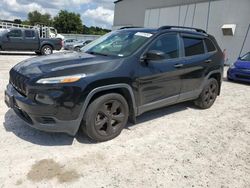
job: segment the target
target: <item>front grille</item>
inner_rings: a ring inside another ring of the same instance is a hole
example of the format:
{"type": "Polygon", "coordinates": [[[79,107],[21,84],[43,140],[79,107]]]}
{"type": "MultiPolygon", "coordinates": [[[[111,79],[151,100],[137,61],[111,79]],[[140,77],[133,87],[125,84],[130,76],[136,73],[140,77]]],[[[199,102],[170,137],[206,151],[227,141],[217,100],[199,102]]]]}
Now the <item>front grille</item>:
{"type": "Polygon", "coordinates": [[[10,84],[12,84],[15,89],[21,94],[26,96],[26,85],[29,79],[25,76],[19,73],[13,69],[11,69],[10,74],[10,84]]]}

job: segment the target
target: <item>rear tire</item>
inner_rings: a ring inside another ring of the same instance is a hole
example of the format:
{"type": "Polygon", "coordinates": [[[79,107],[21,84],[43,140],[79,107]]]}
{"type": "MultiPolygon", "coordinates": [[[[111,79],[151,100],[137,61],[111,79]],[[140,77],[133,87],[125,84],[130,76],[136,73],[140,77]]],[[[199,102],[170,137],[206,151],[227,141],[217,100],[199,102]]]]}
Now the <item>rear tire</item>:
{"type": "Polygon", "coordinates": [[[118,136],[126,125],[128,120],[129,109],[127,102],[124,97],[119,94],[112,93],[101,96],[93,101],[88,107],[83,119],[82,129],[89,138],[97,142],[101,142],[110,140],[118,136]]]}
{"type": "Polygon", "coordinates": [[[53,53],[53,48],[49,45],[44,45],[41,50],[41,54],[44,55],[49,55],[53,53]]]}
{"type": "Polygon", "coordinates": [[[207,82],[202,92],[199,97],[195,102],[195,105],[202,109],[207,109],[211,107],[214,103],[218,95],[219,91],[219,85],[216,79],[212,78],[210,78],[207,82]]]}

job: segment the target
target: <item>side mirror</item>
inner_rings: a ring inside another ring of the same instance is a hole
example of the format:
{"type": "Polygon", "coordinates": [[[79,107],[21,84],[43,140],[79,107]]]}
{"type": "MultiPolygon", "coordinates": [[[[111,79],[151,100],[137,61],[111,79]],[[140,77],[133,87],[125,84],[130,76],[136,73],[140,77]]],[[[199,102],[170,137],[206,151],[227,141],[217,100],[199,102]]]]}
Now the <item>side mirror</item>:
{"type": "Polygon", "coordinates": [[[161,60],[165,58],[165,53],[161,51],[156,50],[153,50],[149,51],[142,56],[141,61],[152,60],[161,60]]]}

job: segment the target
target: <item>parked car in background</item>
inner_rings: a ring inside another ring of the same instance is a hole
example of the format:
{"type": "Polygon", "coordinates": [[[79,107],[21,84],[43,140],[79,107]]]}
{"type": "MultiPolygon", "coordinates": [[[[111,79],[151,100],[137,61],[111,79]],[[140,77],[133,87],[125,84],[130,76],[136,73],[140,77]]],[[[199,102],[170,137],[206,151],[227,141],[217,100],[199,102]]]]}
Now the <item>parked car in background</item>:
{"type": "Polygon", "coordinates": [[[230,67],[227,72],[227,76],[228,80],[235,81],[240,81],[249,82],[250,84],[250,52],[248,52],[248,53],[241,57],[231,66],[230,67]]]}
{"type": "Polygon", "coordinates": [[[85,41],[78,41],[76,42],[65,46],[64,49],[67,50],[80,51],[80,49],[91,42],[93,41],[91,40],[87,40],[85,41]]]}
{"type": "Polygon", "coordinates": [[[33,51],[37,53],[37,54],[48,55],[53,53],[53,50],[60,50],[62,47],[62,41],[61,39],[51,38],[40,38],[39,35],[38,30],[34,29],[13,28],[11,29],[2,29],[0,33],[0,51],[33,51]]]}
{"type": "Polygon", "coordinates": [[[92,42],[92,40],[87,40],[83,42],[81,42],[74,44],[72,49],[75,51],[80,51],[81,48],[88,44],[92,42]]]}
{"type": "Polygon", "coordinates": [[[72,47],[74,44],[79,42],[79,40],[77,39],[66,39],[63,41],[64,47],[65,50],[69,50],[73,48],[72,47]]]}
{"type": "Polygon", "coordinates": [[[48,56],[29,59],[18,64],[10,70],[10,80],[5,93],[5,103],[32,127],[42,130],[54,132],[64,132],[74,136],[79,129],[94,141],[106,141],[118,136],[126,125],[128,120],[135,123],[136,117],[148,111],[186,101],[192,101],[202,109],[208,109],[213,105],[220,91],[223,75],[223,69],[224,63],[223,54],[214,37],[199,29],[174,26],[165,26],[157,29],[143,28],[122,29],[108,33],[82,48],[80,52],[73,51],[55,54],[48,56]]]}

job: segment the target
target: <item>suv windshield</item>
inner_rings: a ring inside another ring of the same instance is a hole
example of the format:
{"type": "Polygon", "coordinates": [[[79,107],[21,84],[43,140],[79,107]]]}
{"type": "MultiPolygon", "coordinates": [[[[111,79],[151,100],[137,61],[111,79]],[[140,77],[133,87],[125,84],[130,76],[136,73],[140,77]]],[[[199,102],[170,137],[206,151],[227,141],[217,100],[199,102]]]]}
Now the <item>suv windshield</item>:
{"type": "Polygon", "coordinates": [[[240,58],[240,60],[245,61],[250,61],[250,52],[244,55],[244,56],[240,58]]]}
{"type": "Polygon", "coordinates": [[[144,32],[130,31],[121,30],[119,31],[114,31],[107,34],[94,41],[87,45],[82,48],[81,47],[81,51],[92,54],[96,54],[108,56],[116,56],[123,57],[131,55],[134,52],[146,42],[153,34],[144,32]]]}

